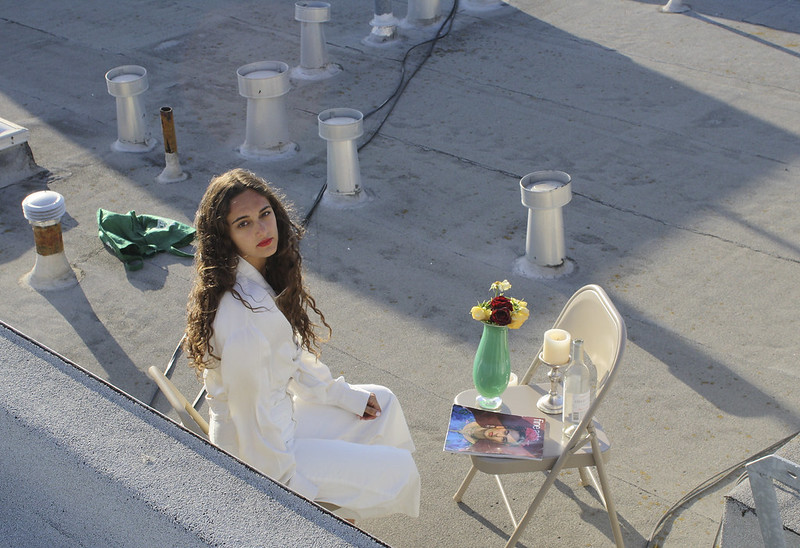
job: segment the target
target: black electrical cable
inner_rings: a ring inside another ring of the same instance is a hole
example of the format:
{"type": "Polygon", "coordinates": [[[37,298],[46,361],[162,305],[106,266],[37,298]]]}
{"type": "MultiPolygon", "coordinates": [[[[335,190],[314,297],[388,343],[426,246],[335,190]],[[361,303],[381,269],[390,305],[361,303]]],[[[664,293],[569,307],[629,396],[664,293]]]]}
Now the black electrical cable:
{"type": "MultiPolygon", "coordinates": [[[[454,0],[453,4],[449,13],[438,29],[434,37],[414,45],[406,51],[401,62],[401,71],[397,86],[389,96],[378,106],[362,117],[366,119],[376,114],[390,103],[392,103],[382,120],[369,136],[357,149],[359,151],[369,144],[383,126],[393,111],[400,97],[410,82],[430,57],[437,42],[449,34],[457,11],[459,0],[454,0]],[[406,65],[410,55],[414,50],[425,45],[429,45],[425,55],[410,75],[406,79],[406,65]]],[[[310,208],[301,222],[302,226],[306,227],[320,202],[327,188],[327,181],[322,186],[310,208]]]]}
{"type": "Polygon", "coordinates": [[[428,40],[418,43],[407,50],[401,63],[401,73],[398,84],[392,94],[380,105],[371,111],[364,115],[365,119],[377,113],[394,99],[395,100],[388,112],[377,128],[373,131],[368,139],[359,146],[359,150],[366,146],[379,131],[393,110],[406,87],[430,57],[437,42],[448,35],[451,29],[458,6],[458,0],[455,0],[451,9],[447,16],[440,26],[435,36],[428,40]],[[408,78],[405,78],[406,70],[406,64],[411,53],[417,48],[426,45],[430,45],[423,58],[408,78]]]}

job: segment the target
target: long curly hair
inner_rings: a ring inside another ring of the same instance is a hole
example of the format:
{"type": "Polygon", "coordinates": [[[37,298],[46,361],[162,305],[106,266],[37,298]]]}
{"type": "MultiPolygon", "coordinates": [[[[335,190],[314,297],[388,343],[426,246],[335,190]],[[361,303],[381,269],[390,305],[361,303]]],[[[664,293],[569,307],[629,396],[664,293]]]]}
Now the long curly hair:
{"type": "Polygon", "coordinates": [[[222,296],[228,291],[252,311],[257,312],[235,289],[236,267],[240,259],[235,245],[230,237],[230,228],[227,222],[231,201],[249,188],[267,198],[275,215],[278,231],[278,244],[276,252],[268,258],[264,277],[277,294],[276,305],[289,321],[303,348],[319,356],[319,344],[324,341],[315,332],[317,325],[312,322],[307,311],[311,308],[331,335],[331,329],[312,297],[305,289],[302,277],[302,261],[298,245],[304,234],[304,228],[296,221],[292,206],[278,190],[252,172],[242,169],[233,169],[212,179],[200,203],[195,219],[196,236],[195,279],[187,303],[187,326],[183,346],[190,364],[200,375],[204,369],[211,366],[212,358],[219,359],[211,343],[214,321],[222,296]]]}

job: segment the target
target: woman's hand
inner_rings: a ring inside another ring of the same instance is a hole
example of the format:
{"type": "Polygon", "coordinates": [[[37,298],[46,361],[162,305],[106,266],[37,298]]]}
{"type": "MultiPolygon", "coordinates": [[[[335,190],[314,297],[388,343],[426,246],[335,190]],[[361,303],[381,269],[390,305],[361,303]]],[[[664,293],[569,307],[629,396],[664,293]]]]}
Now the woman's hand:
{"type": "Polygon", "coordinates": [[[363,420],[373,420],[380,416],[381,412],[381,408],[374,393],[371,393],[368,400],[365,410],[361,418],[363,420]]]}

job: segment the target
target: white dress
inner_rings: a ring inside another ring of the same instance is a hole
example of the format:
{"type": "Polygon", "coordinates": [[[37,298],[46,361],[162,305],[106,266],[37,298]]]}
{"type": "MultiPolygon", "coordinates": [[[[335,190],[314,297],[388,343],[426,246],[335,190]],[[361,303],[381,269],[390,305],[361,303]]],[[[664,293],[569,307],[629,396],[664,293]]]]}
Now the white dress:
{"type": "Polygon", "coordinates": [[[341,377],[333,379],[329,369],[297,344],[291,326],[274,302],[274,292],[260,273],[241,257],[238,264],[235,290],[252,306],[253,312],[229,292],[222,297],[214,322],[213,351],[221,358],[203,372],[209,407],[209,435],[211,442],[310,500],[331,503],[341,507],[336,513],[345,518],[364,519],[400,512],[415,517],[419,514],[420,478],[412,456],[414,445],[399,402],[389,388],[373,385],[350,385],[341,377]],[[382,409],[381,416],[373,420],[361,420],[370,392],[375,393],[382,409]]]}

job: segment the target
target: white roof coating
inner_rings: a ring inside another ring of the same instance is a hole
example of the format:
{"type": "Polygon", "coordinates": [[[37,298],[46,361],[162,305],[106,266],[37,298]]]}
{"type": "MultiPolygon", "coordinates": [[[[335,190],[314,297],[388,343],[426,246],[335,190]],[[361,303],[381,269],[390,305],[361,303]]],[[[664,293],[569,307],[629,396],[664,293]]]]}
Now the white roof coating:
{"type": "MultiPolygon", "coordinates": [[[[324,80],[292,80],[284,104],[294,155],[272,161],[244,157],[247,99],[238,94],[237,67],[272,60],[296,68],[301,60],[301,27],[292,0],[194,0],[146,1],[38,0],[0,3],[0,117],[29,129],[27,143],[0,152],[0,320],[171,419],[175,414],[145,372],[151,366],[164,368],[183,332],[193,269],[190,259],[161,253],[131,272],[98,239],[97,209],[157,215],[190,224],[210,177],[238,166],[273,181],[305,216],[327,180],[327,144],[319,135],[319,114],[331,108],[361,111],[364,135],[357,141],[363,200],[320,200],[302,242],[306,284],[334,330],[321,359],[350,382],[388,385],[402,403],[416,446],[423,487],[419,518],[397,515],[355,523],[358,528],[394,548],[484,548],[504,545],[513,528],[492,477],[476,477],[460,505],[451,499],[470,466],[467,458],[442,452],[447,419],[456,393],[473,387],[472,364],[482,329],[468,311],[497,279],[512,282],[511,296],[527,300],[531,318],[509,337],[513,373],[521,377],[569,296],[590,282],[603,286],[627,322],[629,339],[617,379],[598,416],[614,448],[607,470],[626,546],[643,546],[667,510],[708,479],[800,430],[800,338],[797,333],[800,271],[800,2],[796,0],[687,0],[690,12],[662,14],[663,0],[461,0],[445,36],[430,44],[439,24],[422,28],[403,21],[414,1],[391,1],[400,40],[379,47],[366,44],[375,3],[362,0],[335,0],[324,31],[328,60],[341,68],[324,80]],[[531,172],[559,170],[571,176],[571,199],[562,211],[568,268],[549,277],[514,270],[526,249],[528,210],[521,204],[520,179],[531,172]],[[63,250],[80,283],[57,291],[35,291],[19,283],[37,261],[32,230],[20,206],[25,197],[40,190],[56,191],[64,197],[63,250]],[[117,153],[118,112],[103,75],[125,64],[147,68],[148,89],[138,96],[154,149],[141,153],[117,153]],[[155,179],[166,165],[159,110],[171,107],[184,181],[164,185],[155,179]]],[[[90,515],[111,514],[112,500],[150,511],[147,530],[121,512],[95,534],[124,526],[132,540],[152,529],[175,543],[247,536],[259,543],[310,530],[339,543],[352,528],[311,506],[292,506],[284,491],[180,429],[156,420],[128,397],[112,397],[6,333],[0,388],[0,501],[0,535],[24,535],[65,544],[90,515]],[[223,511],[239,521],[220,532],[223,511]],[[96,452],[90,439],[116,449],[96,452]],[[205,495],[216,507],[193,506],[205,495]],[[56,478],[44,472],[62,462],[56,478]],[[206,486],[212,468],[219,484],[206,486]]],[[[522,546],[611,546],[611,527],[594,489],[580,486],[577,473],[560,475],[522,537],[522,546]]],[[[735,476],[684,507],[667,523],[665,547],[712,546],[735,476]]],[[[543,479],[534,476],[506,483],[518,515],[543,479]]],[[[183,358],[171,378],[190,400],[201,386],[183,358]]],[[[441,0],[442,17],[455,4],[441,0]]]]}
{"type": "Polygon", "coordinates": [[[0,329],[0,376],[5,380],[0,396],[0,488],[3,502],[3,516],[0,520],[0,544],[7,546],[43,547],[64,546],[265,546],[372,547],[385,545],[249,468],[135,400],[3,325],[0,329]]]}

